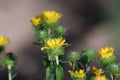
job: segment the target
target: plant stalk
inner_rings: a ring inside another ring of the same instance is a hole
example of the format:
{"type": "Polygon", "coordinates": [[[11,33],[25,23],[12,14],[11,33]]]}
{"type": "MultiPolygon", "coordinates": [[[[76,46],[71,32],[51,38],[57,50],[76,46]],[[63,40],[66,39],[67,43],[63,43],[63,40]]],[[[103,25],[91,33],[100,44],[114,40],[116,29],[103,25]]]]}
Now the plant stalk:
{"type": "Polygon", "coordinates": [[[59,60],[58,56],[55,56],[57,66],[58,64],[59,66],[59,60]]]}
{"type": "Polygon", "coordinates": [[[112,74],[110,72],[111,78],[111,80],[114,80],[114,78],[112,74]]]}
{"type": "Polygon", "coordinates": [[[12,71],[11,73],[12,66],[10,65],[8,65],[8,80],[12,80],[12,71]]]}
{"type": "Polygon", "coordinates": [[[48,31],[48,35],[51,35],[51,29],[49,27],[48,31]]]}

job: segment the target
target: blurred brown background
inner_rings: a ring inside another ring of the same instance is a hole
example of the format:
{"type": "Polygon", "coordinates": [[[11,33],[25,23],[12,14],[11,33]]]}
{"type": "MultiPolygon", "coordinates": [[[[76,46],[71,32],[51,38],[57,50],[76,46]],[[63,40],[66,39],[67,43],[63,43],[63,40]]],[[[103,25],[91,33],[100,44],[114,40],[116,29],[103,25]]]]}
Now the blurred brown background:
{"type": "MultiPolygon", "coordinates": [[[[11,51],[16,54],[17,60],[17,69],[18,75],[15,80],[38,80],[39,77],[42,78],[44,77],[44,70],[42,62],[42,54],[40,51],[39,46],[36,46],[31,43],[37,40],[35,38],[34,36],[35,34],[31,24],[30,21],[32,17],[41,14],[43,11],[48,10],[54,10],[62,14],[63,15],[60,21],[60,24],[66,27],[67,31],[64,37],[66,38],[68,43],[72,44],[73,45],[69,47],[68,46],[67,51],[74,50],[79,51],[83,48],[92,48],[96,50],[97,51],[101,48],[107,46],[111,46],[115,48],[116,52],[120,53],[119,48],[119,42],[120,38],[118,37],[119,33],[119,18],[118,14],[119,6],[115,6],[117,2],[118,4],[120,0],[0,0],[0,34],[9,37],[11,43],[10,45],[6,47],[6,52],[11,52],[11,51]]],[[[4,70],[0,71],[0,79],[5,80],[7,80],[7,70],[4,70]]],[[[66,72],[65,76],[69,77],[69,76],[66,72]]],[[[71,80],[68,78],[64,80],[71,80]]],[[[92,62],[95,63],[95,61],[92,62]]]]}

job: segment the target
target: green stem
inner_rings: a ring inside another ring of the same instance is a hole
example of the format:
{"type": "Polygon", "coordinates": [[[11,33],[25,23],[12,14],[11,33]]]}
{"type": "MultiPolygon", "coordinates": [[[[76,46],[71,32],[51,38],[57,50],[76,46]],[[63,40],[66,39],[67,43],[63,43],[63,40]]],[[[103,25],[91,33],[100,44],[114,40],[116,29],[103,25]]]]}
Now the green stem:
{"type": "Polygon", "coordinates": [[[48,60],[51,61],[52,61],[52,57],[49,55],[48,56],[48,60]]]}
{"type": "Polygon", "coordinates": [[[112,74],[110,72],[111,80],[114,80],[114,78],[112,74]]]}
{"type": "Polygon", "coordinates": [[[51,29],[49,27],[48,31],[48,35],[52,34],[51,33],[51,29]]]}
{"type": "Polygon", "coordinates": [[[58,56],[55,56],[57,66],[58,64],[59,66],[59,60],[58,56]]]}
{"type": "Polygon", "coordinates": [[[12,67],[11,65],[8,65],[8,76],[9,80],[12,80],[12,75],[11,71],[12,67]]]}

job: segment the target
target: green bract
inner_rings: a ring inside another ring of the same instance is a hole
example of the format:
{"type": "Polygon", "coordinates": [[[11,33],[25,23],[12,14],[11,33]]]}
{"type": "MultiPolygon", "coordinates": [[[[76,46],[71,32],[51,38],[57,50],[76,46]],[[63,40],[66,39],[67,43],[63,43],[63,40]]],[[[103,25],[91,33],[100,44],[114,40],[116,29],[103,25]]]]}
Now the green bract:
{"type": "Polygon", "coordinates": [[[107,58],[100,58],[99,61],[101,65],[109,65],[115,62],[116,58],[117,57],[113,55],[107,58]]]}
{"type": "Polygon", "coordinates": [[[60,47],[59,48],[55,48],[46,50],[48,54],[54,57],[57,56],[63,55],[64,53],[64,48],[60,47]]]}
{"type": "Polygon", "coordinates": [[[46,28],[54,28],[58,26],[59,25],[55,22],[56,23],[47,23],[46,28]]]}

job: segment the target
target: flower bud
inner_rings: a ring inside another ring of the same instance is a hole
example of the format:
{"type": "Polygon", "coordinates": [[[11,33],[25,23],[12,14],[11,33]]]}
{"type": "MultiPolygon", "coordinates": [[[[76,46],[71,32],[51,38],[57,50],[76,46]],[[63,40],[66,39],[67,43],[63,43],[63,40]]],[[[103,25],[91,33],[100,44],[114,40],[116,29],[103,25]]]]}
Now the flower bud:
{"type": "Polygon", "coordinates": [[[56,27],[55,30],[58,36],[61,36],[65,33],[66,29],[64,27],[60,26],[58,27],[56,27]]]}
{"type": "Polygon", "coordinates": [[[39,40],[43,40],[43,41],[47,39],[48,37],[47,32],[45,31],[38,31],[36,34],[36,38],[39,40]]]}
{"type": "Polygon", "coordinates": [[[114,75],[119,73],[120,72],[120,68],[119,65],[115,64],[110,64],[112,65],[107,66],[108,70],[114,75]]]}
{"type": "Polygon", "coordinates": [[[86,48],[82,50],[82,53],[84,57],[85,55],[88,59],[89,62],[96,54],[96,51],[92,49],[86,49],[86,48]]]}
{"type": "Polygon", "coordinates": [[[73,62],[79,60],[80,56],[78,52],[72,51],[69,53],[68,54],[68,61],[73,62]]]}

